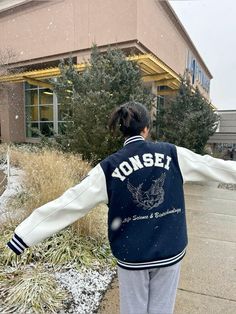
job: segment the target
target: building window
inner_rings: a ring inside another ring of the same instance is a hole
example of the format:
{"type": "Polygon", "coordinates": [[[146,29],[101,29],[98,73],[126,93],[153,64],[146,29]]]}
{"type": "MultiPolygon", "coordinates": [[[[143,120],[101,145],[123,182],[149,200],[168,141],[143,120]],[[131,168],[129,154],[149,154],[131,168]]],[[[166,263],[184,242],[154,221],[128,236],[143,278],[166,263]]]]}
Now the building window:
{"type": "Polygon", "coordinates": [[[194,58],[192,65],[192,85],[196,84],[195,83],[195,79],[196,65],[196,61],[194,58]]]}
{"type": "Polygon", "coordinates": [[[188,51],[187,62],[187,69],[188,71],[191,75],[191,82],[193,86],[197,81],[204,89],[205,89],[208,94],[210,90],[210,79],[208,76],[197,61],[196,59],[190,51],[188,51]]]}
{"type": "Polygon", "coordinates": [[[47,88],[43,88],[25,83],[25,105],[26,127],[26,137],[31,138],[39,137],[40,134],[49,137],[53,136],[54,132],[58,131],[57,106],[57,98],[55,94],[51,90],[47,88]]]}

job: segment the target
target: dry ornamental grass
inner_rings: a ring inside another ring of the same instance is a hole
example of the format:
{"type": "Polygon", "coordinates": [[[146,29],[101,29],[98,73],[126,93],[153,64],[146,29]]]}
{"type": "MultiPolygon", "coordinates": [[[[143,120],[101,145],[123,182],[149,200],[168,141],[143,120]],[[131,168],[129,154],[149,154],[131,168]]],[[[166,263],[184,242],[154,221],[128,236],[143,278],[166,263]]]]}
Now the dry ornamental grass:
{"type": "MultiPolygon", "coordinates": [[[[12,164],[23,169],[25,174],[23,183],[25,192],[21,194],[12,201],[12,205],[16,209],[22,206],[25,210],[25,216],[28,216],[33,210],[50,201],[55,199],[64,193],[69,188],[79,183],[87,174],[91,168],[90,164],[87,162],[82,160],[79,155],[67,154],[54,150],[51,151],[47,149],[37,150],[33,152],[13,147],[10,151],[12,164]]],[[[74,226],[80,234],[87,235],[97,238],[104,237],[106,234],[106,222],[107,208],[103,205],[99,205],[87,215],[74,224],[74,226]]]]}
{"type": "Polygon", "coordinates": [[[7,274],[5,270],[4,274],[0,272],[0,278],[5,275],[5,280],[3,284],[0,285],[0,291],[3,301],[1,305],[0,303],[2,313],[29,313],[27,314],[36,313],[58,313],[58,310],[63,309],[63,301],[67,298],[67,294],[63,289],[59,287],[53,275],[47,272],[42,265],[35,266],[31,265],[20,269],[9,269],[7,274]]]}
{"type": "MultiPolygon", "coordinates": [[[[15,227],[36,208],[58,197],[69,188],[80,182],[87,174],[91,167],[77,155],[67,154],[54,150],[33,148],[33,151],[26,146],[22,147],[10,147],[11,165],[24,170],[23,191],[9,202],[9,210],[21,213],[23,208],[23,215],[16,215],[0,227],[2,236],[0,242],[0,312],[9,313],[55,313],[62,308],[62,300],[66,298],[64,291],[60,289],[53,277],[40,263],[53,265],[56,269],[68,265],[78,268],[82,266],[90,266],[97,263],[103,266],[114,265],[114,260],[111,255],[106,237],[107,207],[101,204],[69,228],[51,237],[37,246],[27,250],[22,256],[18,257],[4,246],[10,238],[15,227]]],[[[0,156],[5,154],[7,145],[0,145],[0,156]]]]}

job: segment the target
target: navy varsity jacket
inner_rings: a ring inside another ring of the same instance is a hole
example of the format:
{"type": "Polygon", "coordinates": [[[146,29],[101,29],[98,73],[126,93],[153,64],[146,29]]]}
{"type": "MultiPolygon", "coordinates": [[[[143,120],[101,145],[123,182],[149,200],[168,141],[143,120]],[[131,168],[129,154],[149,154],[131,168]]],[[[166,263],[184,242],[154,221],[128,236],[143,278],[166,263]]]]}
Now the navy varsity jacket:
{"type": "Polygon", "coordinates": [[[26,248],[36,244],[74,222],[83,216],[91,209],[100,203],[108,204],[108,233],[111,249],[120,267],[135,270],[156,267],[162,267],[174,264],[181,260],[185,254],[187,243],[187,234],[185,210],[183,187],[183,183],[187,181],[214,181],[230,183],[236,183],[236,163],[232,161],[226,161],[196,154],[184,148],[167,143],[154,143],[146,141],[141,135],[127,138],[122,149],[108,157],[90,171],[88,175],[82,182],[66,191],[61,197],[38,208],[16,228],[13,238],[8,242],[8,246],[17,254],[21,254],[26,248]]]}

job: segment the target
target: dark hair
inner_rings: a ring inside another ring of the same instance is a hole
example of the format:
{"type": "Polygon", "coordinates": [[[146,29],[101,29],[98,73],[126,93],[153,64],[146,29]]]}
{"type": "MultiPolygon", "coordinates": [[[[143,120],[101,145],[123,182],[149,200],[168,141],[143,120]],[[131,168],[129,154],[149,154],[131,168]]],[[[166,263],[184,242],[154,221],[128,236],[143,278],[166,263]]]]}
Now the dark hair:
{"type": "Polygon", "coordinates": [[[149,128],[150,122],[150,118],[149,113],[146,107],[142,104],[138,102],[132,101],[125,103],[117,108],[111,115],[110,120],[108,125],[110,130],[110,131],[114,132],[117,128],[119,125],[119,129],[124,136],[132,136],[139,135],[144,128],[147,127],[149,128]]]}

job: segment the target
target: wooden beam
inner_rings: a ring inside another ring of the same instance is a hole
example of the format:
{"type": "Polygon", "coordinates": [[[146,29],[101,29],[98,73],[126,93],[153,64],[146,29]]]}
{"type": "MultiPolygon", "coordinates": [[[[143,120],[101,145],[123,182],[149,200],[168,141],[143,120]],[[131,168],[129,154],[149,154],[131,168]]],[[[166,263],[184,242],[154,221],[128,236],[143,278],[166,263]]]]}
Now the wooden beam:
{"type": "Polygon", "coordinates": [[[163,72],[163,68],[158,64],[155,63],[151,60],[147,59],[147,60],[139,62],[137,63],[140,64],[142,66],[144,64],[150,68],[152,72],[150,72],[154,74],[157,73],[161,73],[163,72]]]}
{"type": "Polygon", "coordinates": [[[150,63],[150,61],[151,61],[157,65],[158,66],[162,68],[162,70],[168,72],[172,77],[176,78],[176,80],[180,81],[180,76],[169,67],[162,61],[157,57],[151,54],[147,54],[146,56],[148,57],[150,63]]]}
{"type": "Polygon", "coordinates": [[[165,79],[155,82],[156,86],[167,86],[172,83],[175,83],[176,79],[175,78],[171,78],[169,79],[165,79]]]}
{"type": "Polygon", "coordinates": [[[160,95],[160,96],[171,95],[175,95],[178,91],[179,90],[166,89],[168,90],[158,91],[157,92],[157,96],[160,95]]]}
{"type": "Polygon", "coordinates": [[[139,67],[140,65],[141,71],[143,71],[146,75],[150,75],[155,74],[155,72],[152,68],[151,70],[150,67],[144,63],[138,63],[139,67]]]}
{"type": "Polygon", "coordinates": [[[169,79],[169,74],[166,72],[165,72],[158,74],[144,75],[142,78],[144,82],[152,82],[159,81],[165,79],[169,79]]]}
{"type": "MultiPolygon", "coordinates": [[[[156,57],[150,54],[146,54],[142,55],[130,56],[126,60],[135,61],[141,66],[141,71],[146,72],[143,77],[144,82],[148,82],[166,80],[170,78],[175,79],[175,80],[171,82],[178,86],[178,82],[180,81],[180,77],[170,68],[162,61],[156,57]]],[[[60,75],[60,71],[58,67],[50,68],[38,70],[28,71],[21,73],[12,74],[3,76],[0,76],[0,82],[21,82],[25,81],[24,77],[27,77],[27,79],[32,79],[41,80],[49,78],[58,76],[60,75]]],[[[82,63],[74,65],[77,71],[83,71],[90,63],[82,63]]],[[[163,85],[162,82],[157,85],[163,85]]]]}
{"type": "Polygon", "coordinates": [[[50,83],[35,79],[27,77],[28,76],[23,76],[23,80],[24,78],[29,84],[33,85],[47,88],[52,89],[53,87],[54,86],[50,83]]]}
{"type": "Polygon", "coordinates": [[[152,62],[154,61],[150,59],[150,54],[142,54],[144,55],[140,55],[128,56],[126,59],[129,61],[134,61],[138,63],[140,65],[141,69],[145,66],[146,67],[149,69],[147,73],[154,74],[163,72],[162,67],[159,63],[155,62],[152,62]]]}

